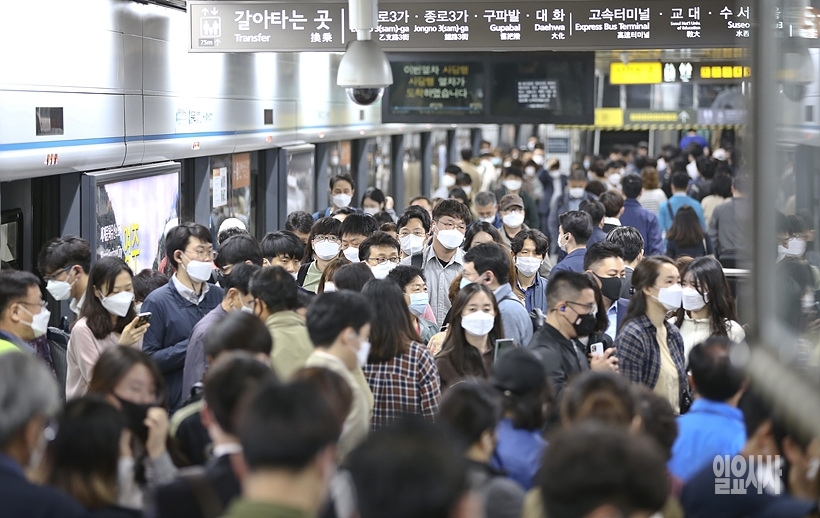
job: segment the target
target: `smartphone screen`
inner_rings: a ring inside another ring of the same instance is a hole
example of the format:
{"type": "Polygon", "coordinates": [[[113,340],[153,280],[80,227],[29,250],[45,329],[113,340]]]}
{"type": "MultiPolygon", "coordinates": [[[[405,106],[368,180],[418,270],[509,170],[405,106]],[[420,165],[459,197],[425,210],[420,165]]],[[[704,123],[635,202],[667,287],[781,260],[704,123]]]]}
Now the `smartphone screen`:
{"type": "Polygon", "coordinates": [[[498,339],[495,341],[494,352],[494,361],[495,361],[508,350],[515,347],[514,339],[498,339]]]}

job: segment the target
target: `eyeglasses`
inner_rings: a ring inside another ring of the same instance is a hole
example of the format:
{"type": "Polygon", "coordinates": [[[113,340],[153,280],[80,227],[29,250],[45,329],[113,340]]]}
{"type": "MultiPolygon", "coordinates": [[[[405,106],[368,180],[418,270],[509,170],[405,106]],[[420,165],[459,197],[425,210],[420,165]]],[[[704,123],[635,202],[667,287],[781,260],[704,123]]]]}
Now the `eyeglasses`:
{"type": "Polygon", "coordinates": [[[183,252],[187,254],[192,253],[199,259],[206,259],[213,260],[217,257],[217,253],[212,249],[199,248],[194,250],[189,251],[188,249],[183,252]]]}
{"type": "Polygon", "coordinates": [[[414,236],[423,238],[426,234],[423,229],[417,229],[411,232],[407,230],[403,229],[399,231],[399,236],[401,237],[405,237],[412,234],[414,236]]]}
{"type": "Polygon", "coordinates": [[[389,262],[394,264],[398,264],[400,262],[400,258],[396,257],[390,258],[370,258],[366,260],[368,263],[378,265],[384,264],[385,262],[389,262]]]}
{"type": "Polygon", "coordinates": [[[578,312],[580,314],[584,314],[597,315],[597,304],[594,303],[586,304],[570,301],[566,301],[566,303],[571,305],[580,307],[587,310],[586,313],[582,313],[578,312]]]}
{"type": "Polygon", "coordinates": [[[316,242],[323,242],[325,241],[337,244],[341,243],[340,239],[336,236],[328,235],[317,235],[312,239],[316,242]]]}
{"type": "Polygon", "coordinates": [[[42,308],[42,309],[46,309],[48,306],[48,302],[43,300],[40,301],[36,303],[24,301],[18,301],[18,303],[29,306],[38,306],[42,308]]]}
{"type": "Polygon", "coordinates": [[[456,229],[462,232],[462,233],[466,231],[466,224],[462,223],[445,222],[441,220],[437,220],[437,224],[445,230],[456,229]]]}
{"type": "Polygon", "coordinates": [[[69,271],[73,266],[74,265],[70,265],[55,272],[50,275],[44,277],[44,280],[49,281],[55,280],[56,278],[64,273],[69,271]]]}

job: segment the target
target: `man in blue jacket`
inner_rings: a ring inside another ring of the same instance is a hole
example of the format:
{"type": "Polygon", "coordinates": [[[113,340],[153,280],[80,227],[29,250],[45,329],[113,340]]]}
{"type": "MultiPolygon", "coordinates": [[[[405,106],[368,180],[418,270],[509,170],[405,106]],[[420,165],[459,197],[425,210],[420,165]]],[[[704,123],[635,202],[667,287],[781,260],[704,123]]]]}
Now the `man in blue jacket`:
{"type": "Polygon", "coordinates": [[[510,262],[509,252],[498,244],[492,243],[488,243],[471,247],[464,257],[463,279],[467,282],[484,284],[492,290],[501,314],[504,333],[504,338],[514,339],[516,346],[523,347],[530,343],[533,333],[532,322],[524,305],[513,292],[509,282],[510,262]]]}
{"type": "Polygon", "coordinates": [[[592,220],[589,214],[580,210],[566,212],[559,217],[558,246],[567,253],[566,257],[553,267],[550,276],[551,280],[558,271],[565,271],[584,272],[584,261],[587,243],[592,233],[592,220]]]}
{"type": "Polygon", "coordinates": [[[666,233],[671,227],[677,210],[684,206],[689,206],[693,208],[698,216],[700,223],[705,233],[707,229],[701,205],[697,200],[688,196],[687,192],[690,179],[688,174],[684,171],[678,171],[673,173],[671,178],[672,186],[672,195],[667,202],[660,204],[658,215],[658,220],[662,233],[666,233]]]}
{"type": "Polygon", "coordinates": [[[638,200],[643,188],[643,179],[638,175],[626,175],[622,181],[622,187],[625,198],[623,212],[619,219],[622,226],[634,227],[643,236],[645,256],[663,255],[665,251],[658,218],[654,213],[642,207],[638,200]]]}
{"type": "Polygon", "coordinates": [[[223,289],[207,283],[211,277],[215,255],[211,235],[207,228],[197,223],[183,223],[169,231],[166,237],[166,253],[169,262],[176,270],[169,283],[153,292],[143,301],[142,312],[152,312],[151,325],[143,340],[143,350],[155,360],[164,376],[168,391],[169,405],[172,411],[178,409],[183,402],[182,389],[183,371],[189,338],[194,327],[200,319],[220,304],[223,298],[223,289]]]}

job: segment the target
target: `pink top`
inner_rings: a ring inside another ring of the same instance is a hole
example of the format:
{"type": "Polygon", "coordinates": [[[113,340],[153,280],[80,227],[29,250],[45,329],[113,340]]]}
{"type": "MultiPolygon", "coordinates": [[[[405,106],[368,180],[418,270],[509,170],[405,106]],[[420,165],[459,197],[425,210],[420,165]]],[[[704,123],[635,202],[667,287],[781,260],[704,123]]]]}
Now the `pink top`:
{"type": "MultiPolygon", "coordinates": [[[[83,317],[77,321],[71,332],[67,350],[66,398],[70,399],[80,397],[87,393],[93,369],[103,351],[118,344],[120,334],[113,332],[101,340],[96,339],[87,325],[87,319],[83,317]]],[[[142,350],[142,338],[130,347],[142,350]]]]}

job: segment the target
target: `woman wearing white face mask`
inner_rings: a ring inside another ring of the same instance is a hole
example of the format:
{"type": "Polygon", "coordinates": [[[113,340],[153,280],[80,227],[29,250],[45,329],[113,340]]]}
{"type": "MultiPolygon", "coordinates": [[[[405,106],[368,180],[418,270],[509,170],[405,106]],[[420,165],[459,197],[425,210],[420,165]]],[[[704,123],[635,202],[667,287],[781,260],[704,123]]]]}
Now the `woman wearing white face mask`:
{"type": "Polygon", "coordinates": [[[386,212],[390,215],[394,222],[398,219],[395,211],[393,208],[393,202],[392,198],[388,197],[379,189],[375,187],[368,187],[363,194],[361,203],[362,211],[366,214],[374,216],[380,212],[386,212]]]}
{"type": "Polygon", "coordinates": [[[373,429],[383,428],[406,416],[413,416],[432,421],[437,412],[441,394],[435,361],[411,323],[409,309],[405,302],[402,291],[394,281],[384,279],[368,281],[361,292],[368,300],[372,317],[369,338],[371,345],[367,361],[362,370],[374,397],[374,405],[371,424],[373,429]]]}
{"type": "Polygon", "coordinates": [[[737,320],[734,301],[731,295],[731,291],[720,264],[715,258],[703,257],[692,261],[682,270],[682,308],[677,311],[674,322],[679,329],[684,341],[684,357],[688,359],[689,353],[696,344],[703,342],[711,335],[727,336],[732,342],[738,343],[745,339],[745,332],[737,320]]]}
{"type": "Polygon", "coordinates": [[[483,284],[472,283],[463,287],[457,294],[452,307],[450,325],[441,350],[435,358],[441,380],[442,390],[466,378],[474,377],[485,379],[489,376],[494,358],[494,346],[497,339],[504,337],[501,315],[492,291],[483,284]]]}
{"type": "Polygon", "coordinates": [[[68,398],[80,397],[87,392],[93,369],[100,355],[108,348],[116,346],[129,346],[141,350],[143,337],[151,324],[144,324],[139,326],[133,302],[134,298],[132,281],[133,273],[126,263],[115,257],[104,257],[95,262],[89,274],[88,289],[80,318],[72,329],[67,351],[67,369],[66,394],[68,398]]]}
{"type": "Polygon", "coordinates": [[[654,256],[643,259],[634,270],[632,281],[635,292],[630,301],[628,310],[614,343],[621,373],[631,381],[642,384],[669,400],[676,413],[684,413],[692,402],[685,365],[683,338],[677,328],[666,320],[667,313],[680,309],[682,304],[682,291],[678,269],[671,259],[661,256],[654,256]]]}

